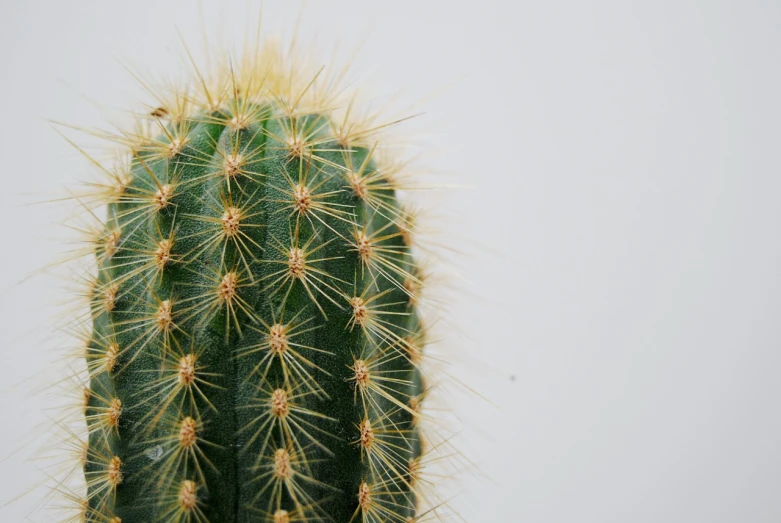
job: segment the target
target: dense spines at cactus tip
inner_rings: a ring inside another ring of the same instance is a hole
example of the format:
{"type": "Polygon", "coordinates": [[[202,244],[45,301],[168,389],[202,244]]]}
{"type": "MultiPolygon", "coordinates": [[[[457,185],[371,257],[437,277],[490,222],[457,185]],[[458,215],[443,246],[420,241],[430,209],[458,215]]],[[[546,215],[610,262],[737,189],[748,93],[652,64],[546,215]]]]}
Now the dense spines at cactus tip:
{"type": "Polygon", "coordinates": [[[87,520],[129,523],[156,521],[268,521],[405,522],[415,520],[422,441],[418,431],[419,408],[426,391],[419,364],[425,335],[416,303],[422,280],[409,246],[413,225],[397,200],[392,173],[378,168],[367,133],[335,123],[321,102],[317,111],[298,106],[309,86],[297,93],[278,87],[287,81],[257,69],[240,82],[232,72],[224,90],[206,91],[204,104],[191,104],[189,95],[153,111],[149,119],[159,126],[152,138],[125,137],[132,147],[129,164],[109,205],[105,229],[96,250],[99,268],[91,299],[92,332],[87,353],[90,382],[84,398],[89,435],[84,470],[88,485],[87,520]]]}

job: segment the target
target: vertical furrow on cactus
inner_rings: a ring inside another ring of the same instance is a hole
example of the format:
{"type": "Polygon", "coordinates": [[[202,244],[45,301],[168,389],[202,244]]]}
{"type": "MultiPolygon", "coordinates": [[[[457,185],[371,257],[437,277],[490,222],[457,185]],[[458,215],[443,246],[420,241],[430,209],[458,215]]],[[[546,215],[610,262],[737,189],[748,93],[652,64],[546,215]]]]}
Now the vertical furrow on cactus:
{"type": "MultiPolygon", "coordinates": [[[[291,343],[301,342],[301,337],[290,322],[292,316],[274,306],[273,296],[278,297],[286,294],[287,254],[291,246],[291,237],[279,223],[288,214],[273,202],[281,197],[273,188],[280,173],[275,159],[277,144],[270,135],[273,119],[263,121],[264,146],[259,166],[264,176],[264,195],[256,202],[264,217],[263,257],[258,266],[257,286],[259,293],[255,308],[260,323],[244,340],[236,356],[239,366],[238,378],[249,402],[246,408],[237,410],[240,441],[238,476],[240,499],[238,507],[240,521],[267,520],[278,510],[291,504],[287,483],[297,461],[292,449],[286,444],[292,392],[289,360],[291,343]]],[[[300,300],[295,293],[291,299],[300,300]]]]}
{"type": "Polygon", "coordinates": [[[187,145],[174,160],[182,165],[182,193],[175,201],[175,211],[181,237],[182,261],[170,265],[171,295],[178,310],[175,339],[180,341],[163,355],[167,365],[173,367],[179,384],[185,387],[184,399],[166,405],[161,429],[168,444],[161,469],[164,483],[157,500],[156,517],[160,520],[185,520],[204,511],[203,501],[208,499],[210,513],[232,518],[236,479],[233,440],[236,422],[234,412],[235,387],[233,361],[224,357],[225,350],[238,336],[236,324],[247,319],[236,305],[247,298],[246,280],[249,276],[236,265],[237,251],[226,236],[223,218],[229,198],[222,188],[223,178],[215,170],[221,165],[220,153],[230,141],[230,130],[221,123],[202,122],[196,124],[187,138],[187,145]]]}
{"type": "MultiPolygon", "coordinates": [[[[366,340],[363,330],[353,325],[353,312],[349,299],[360,285],[360,266],[356,253],[351,251],[347,242],[353,232],[356,210],[355,201],[343,189],[344,160],[338,146],[321,131],[321,141],[310,154],[314,157],[310,170],[311,186],[325,204],[325,210],[320,213],[323,223],[320,233],[328,242],[323,249],[324,269],[334,280],[337,292],[332,295],[334,302],[328,302],[325,309],[328,319],[317,335],[334,356],[327,369],[331,377],[325,383],[328,400],[324,406],[327,414],[337,420],[332,446],[335,456],[321,467],[323,478],[334,478],[333,486],[339,489],[329,494],[337,500],[329,511],[336,521],[348,521],[354,517],[359,500],[357,495],[366,470],[358,441],[358,426],[361,414],[360,401],[356,402],[354,363],[353,355],[359,353],[366,340]]],[[[319,124],[328,124],[321,118],[319,124]]]]}

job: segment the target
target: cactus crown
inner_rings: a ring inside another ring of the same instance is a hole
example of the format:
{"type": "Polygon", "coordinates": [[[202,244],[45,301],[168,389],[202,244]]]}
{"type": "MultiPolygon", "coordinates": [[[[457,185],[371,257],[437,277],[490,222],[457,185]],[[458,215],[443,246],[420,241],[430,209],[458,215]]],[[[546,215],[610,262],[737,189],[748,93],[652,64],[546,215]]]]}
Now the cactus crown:
{"type": "Polygon", "coordinates": [[[174,90],[138,121],[136,130],[108,137],[126,148],[125,159],[116,169],[103,169],[110,180],[84,201],[105,206],[106,218],[92,254],[98,265],[89,293],[91,331],[85,337],[89,379],[83,394],[88,435],[82,458],[88,491],[79,508],[85,521],[123,523],[158,521],[217,522],[261,521],[407,522],[437,514],[424,511],[420,477],[426,449],[420,431],[420,410],[428,392],[421,369],[426,333],[419,305],[424,276],[412,246],[416,230],[413,215],[398,200],[404,164],[382,162],[378,131],[384,126],[369,118],[356,121],[352,103],[341,104],[338,78],[306,73],[275,45],[265,45],[207,77],[197,70],[192,88],[174,90]]]}

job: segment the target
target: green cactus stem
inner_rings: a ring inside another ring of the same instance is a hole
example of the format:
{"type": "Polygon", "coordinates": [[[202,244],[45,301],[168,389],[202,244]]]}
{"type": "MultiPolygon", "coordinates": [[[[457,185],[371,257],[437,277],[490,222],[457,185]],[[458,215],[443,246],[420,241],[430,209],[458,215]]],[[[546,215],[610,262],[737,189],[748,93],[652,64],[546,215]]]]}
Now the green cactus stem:
{"type": "Polygon", "coordinates": [[[120,137],[128,149],[125,165],[112,173],[116,181],[108,206],[105,228],[96,248],[98,268],[91,295],[91,333],[87,354],[90,379],[84,398],[89,435],[84,470],[88,487],[85,520],[104,523],[191,522],[415,522],[422,443],[418,428],[419,409],[427,389],[419,366],[425,334],[417,303],[423,280],[410,247],[413,224],[397,198],[396,168],[381,166],[372,126],[343,123],[332,115],[330,91],[309,79],[291,83],[289,66],[266,51],[210,87],[178,92],[143,120],[149,131],[120,137]]]}

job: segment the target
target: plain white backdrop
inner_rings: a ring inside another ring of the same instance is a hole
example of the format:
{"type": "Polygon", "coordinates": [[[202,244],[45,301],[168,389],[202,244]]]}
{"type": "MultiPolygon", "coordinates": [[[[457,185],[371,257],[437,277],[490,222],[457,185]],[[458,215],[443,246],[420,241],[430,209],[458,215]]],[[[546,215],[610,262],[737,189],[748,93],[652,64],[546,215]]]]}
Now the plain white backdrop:
{"type": "MultiPolygon", "coordinates": [[[[385,94],[402,88],[401,103],[428,97],[415,128],[430,130],[431,164],[468,187],[449,194],[450,220],[440,224],[442,239],[464,253],[454,257],[466,281],[450,305],[455,375],[493,403],[460,394],[451,404],[465,424],[460,444],[477,469],[464,477],[454,505],[469,522],[572,523],[736,523],[781,521],[781,233],[781,70],[781,5],[773,1],[422,1],[309,1],[300,32],[359,51],[352,73],[385,94]]],[[[136,109],[150,100],[119,64],[124,60],[153,73],[182,68],[176,27],[189,42],[198,43],[200,18],[195,2],[158,0],[110,1],[3,0],[0,19],[0,168],[3,172],[0,193],[0,458],[0,503],[30,486],[36,468],[14,451],[40,429],[47,396],[27,397],[35,375],[53,365],[45,337],[55,306],[70,299],[47,279],[20,280],[61,252],[58,209],[25,204],[55,194],[83,179],[88,164],[44,121],[48,118],[86,126],[105,124],[90,98],[112,108],[136,109]]],[[[203,1],[207,20],[243,32],[249,1],[203,1]]],[[[264,4],[264,27],[291,34],[300,4],[270,0],[264,4]]],[[[1,521],[23,521],[31,504],[26,497],[0,509],[1,521]]]]}

